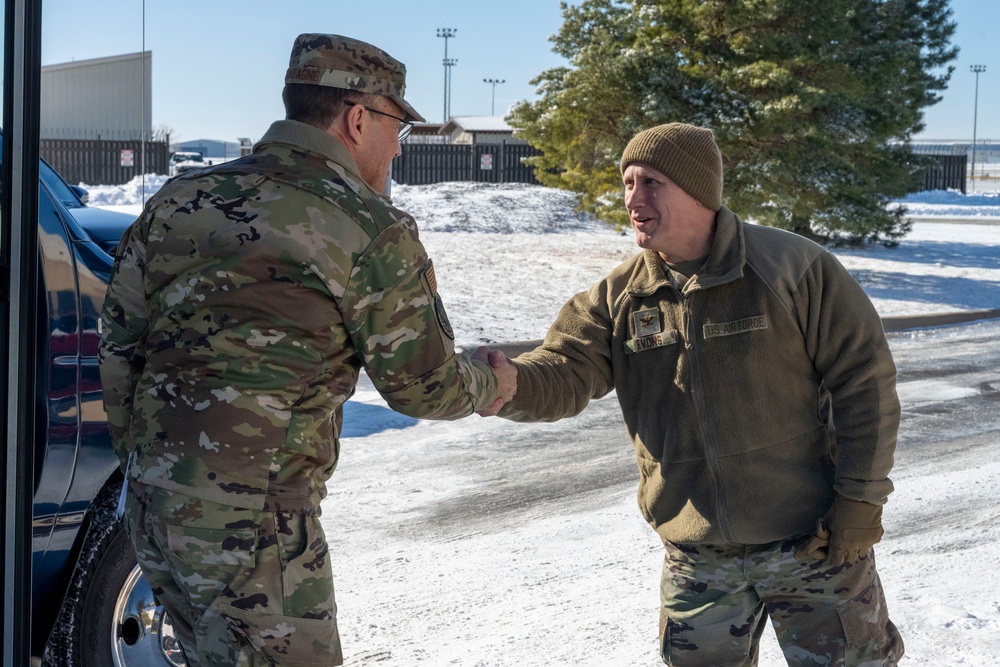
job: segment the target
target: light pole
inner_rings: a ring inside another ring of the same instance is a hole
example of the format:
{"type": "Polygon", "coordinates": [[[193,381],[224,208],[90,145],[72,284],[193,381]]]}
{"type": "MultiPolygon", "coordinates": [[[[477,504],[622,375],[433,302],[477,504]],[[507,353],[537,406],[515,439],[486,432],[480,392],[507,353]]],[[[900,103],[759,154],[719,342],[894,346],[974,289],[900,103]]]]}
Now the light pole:
{"type": "Polygon", "coordinates": [[[450,102],[452,86],[452,79],[451,68],[457,64],[458,60],[453,58],[445,58],[443,62],[446,70],[446,90],[444,120],[446,121],[451,117],[450,102]]]}
{"type": "Polygon", "coordinates": [[[491,103],[491,116],[495,114],[495,89],[497,84],[505,83],[505,80],[499,79],[488,79],[484,78],[483,81],[485,83],[491,84],[492,88],[491,103]]]}
{"type": "Polygon", "coordinates": [[[437,31],[437,37],[444,39],[444,57],[443,61],[444,71],[444,93],[443,122],[447,123],[450,113],[450,68],[457,64],[457,59],[448,59],[448,39],[454,37],[458,29],[446,28],[439,28],[437,31]]]}
{"type": "Polygon", "coordinates": [[[971,186],[974,192],[975,180],[976,152],[976,144],[977,138],[976,133],[977,127],[978,101],[978,84],[979,74],[986,71],[986,65],[972,65],[969,70],[974,73],[976,77],[975,90],[974,115],[973,145],[972,158],[972,163],[971,186]]]}

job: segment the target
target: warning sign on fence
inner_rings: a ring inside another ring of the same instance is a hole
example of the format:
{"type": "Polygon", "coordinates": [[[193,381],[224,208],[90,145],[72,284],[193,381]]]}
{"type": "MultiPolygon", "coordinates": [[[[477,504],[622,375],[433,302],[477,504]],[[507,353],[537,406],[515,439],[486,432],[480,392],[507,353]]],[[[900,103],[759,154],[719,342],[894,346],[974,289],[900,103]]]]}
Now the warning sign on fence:
{"type": "Polygon", "coordinates": [[[485,153],[481,155],[481,164],[480,166],[481,170],[492,170],[493,166],[493,158],[492,154],[485,153]]]}
{"type": "Polygon", "coordinates": [[[134,166],[134,151],[131,149],[122,149],[120,152],[120,167],[130,167],[134,166]]]}

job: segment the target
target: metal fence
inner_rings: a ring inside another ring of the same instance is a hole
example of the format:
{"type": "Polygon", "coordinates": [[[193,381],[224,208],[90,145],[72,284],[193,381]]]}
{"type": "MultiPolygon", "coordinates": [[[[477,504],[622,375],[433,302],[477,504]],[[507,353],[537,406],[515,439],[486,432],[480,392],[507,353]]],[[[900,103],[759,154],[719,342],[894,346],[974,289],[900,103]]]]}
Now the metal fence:
{"type": "Polygon", "coordinates": [[[140,174],[144,162],[146,174],[168,174],[170,153],[168,141],[150,141],[144,143],[138,140],[104,140],[40,139],[40,155],[70,184],[84,183],[94,185],[118,185],[126,183],[140,174]]]}
{"type": "Polygon", "coordinates": [[[965,194],[967,185],[966,179],[967,163],[967,155],[936,155],[926,156],[934,162],[929,166],[925,168],[922,190],[938,190],[957,189],[965,194]]]}
{"type": "Polygon", "coordinates": [[[402,155],[395,158],[392,164],[392,179],[399,184],[429,184],[450,181],[469,181],[499,183],[513,182],[539,184],[534,175],[534,169],[524,164],[525,158],[541,154],[539,150],[525,144],[452,144],[444,145],[407,143],[402,146],[402,155]]]}

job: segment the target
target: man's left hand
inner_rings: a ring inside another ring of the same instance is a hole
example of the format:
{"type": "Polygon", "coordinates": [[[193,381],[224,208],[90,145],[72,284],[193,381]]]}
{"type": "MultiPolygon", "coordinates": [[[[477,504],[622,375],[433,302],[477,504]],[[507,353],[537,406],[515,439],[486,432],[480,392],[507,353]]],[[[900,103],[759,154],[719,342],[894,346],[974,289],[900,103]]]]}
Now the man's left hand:
{"type": "Polygon", "coordinates": [[[818,523],[816,535],[805,545],[796,551],[796,557],[801,559],[806,557],[821,558],[825,557],[826,564],[833,566],[853,563],[865,556],[873,545],[879,542],[884,533],[881,522],[882,506],[848,499],[838,494],[825,518],[818,523]]]}

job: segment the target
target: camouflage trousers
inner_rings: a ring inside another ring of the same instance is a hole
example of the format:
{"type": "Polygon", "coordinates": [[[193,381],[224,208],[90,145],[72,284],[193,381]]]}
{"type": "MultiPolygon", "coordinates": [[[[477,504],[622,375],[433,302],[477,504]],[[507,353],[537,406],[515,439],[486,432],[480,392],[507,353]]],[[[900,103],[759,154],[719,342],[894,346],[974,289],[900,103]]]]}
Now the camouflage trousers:
{"type": "Polygon", "coordinates": [[[169,614],[189,667],[285,665],[289,666],[342,665],[342,659],[328,547],[318,516],[289,512],[264,512],[221,505],[132,482],[126,498],[126,514],[138,562],[157,600],[169,614]]]}
{"type": "Polygon", "coordinates": [[[808,536],[761,545],[686,545],[666,544],[666,557],[661,580],[660,647],[664,663],[679,667],[749,667],[758,665],[758,644],[769,616],[788,665],[795,667],[887,667],[896,665],[903,654],[903,641],[888,616],[883,590],[876,571],[873,551],[853,564],[829,567],[819,560],[796,561],[793,551],[807,540],[808,536]]]}

